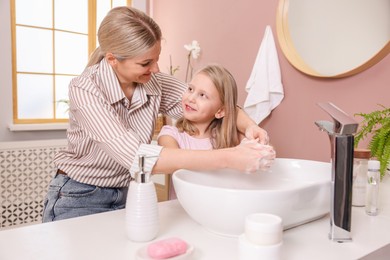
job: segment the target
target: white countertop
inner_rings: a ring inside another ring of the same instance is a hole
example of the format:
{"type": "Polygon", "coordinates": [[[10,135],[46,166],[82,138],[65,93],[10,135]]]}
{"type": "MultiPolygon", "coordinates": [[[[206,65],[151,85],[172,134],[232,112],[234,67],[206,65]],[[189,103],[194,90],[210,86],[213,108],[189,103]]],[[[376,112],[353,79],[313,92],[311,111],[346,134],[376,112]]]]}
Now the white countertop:
{"type": "MultiPolygon", "coordinates": [[[[116,211],[60,221],[23,227],[0,231],[0,260],[36,259],[64,259],[68,260],[89,259],[135,259],[136,251],[149,243],[133,243],[126,238],[125,229],[125,210],[116,211]]],[[[363,208],[352,207],[352,242],[342,243],[333,242],[328,239],[329,225],[329,217],[325,217],[319,220],[288,230],[284,231],[283,238],[282,257],[287,260],[302,259],[341,259],[346,260],[360,258],[390,243],[390,180],[388,175],[380,186],[381,203],[379,216],[367,216],[363,208]]],[[[223,237],[207,231],[191,219],[182,208],[177,200],[159,203],[160,225],[160,231],[156,240],[175,236],[185,240],[195,248],[192,259],[222,260],[237,259],[238,245],[237,238],[223,237]]]]}

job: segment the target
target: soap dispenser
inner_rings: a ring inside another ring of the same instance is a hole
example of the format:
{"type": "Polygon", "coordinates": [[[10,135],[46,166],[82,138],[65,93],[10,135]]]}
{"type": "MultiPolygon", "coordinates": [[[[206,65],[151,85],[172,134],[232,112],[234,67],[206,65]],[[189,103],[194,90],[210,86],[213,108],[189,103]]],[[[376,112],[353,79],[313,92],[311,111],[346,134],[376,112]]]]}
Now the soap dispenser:
{"type": "Polygon", "coordinates": [[[139,155],[139,171],[135,173],[134,180],[130,182],[130,184],[127,196],[126,207],[126,232],[129,239],[135,242],[145,242],[153,240],[157,235],[159,228],[159,221],[157,199],[156,192],[154,184],[151,180],[151,172],[146,172],[144,168],[147,157],[144,155],[139,155]]]}

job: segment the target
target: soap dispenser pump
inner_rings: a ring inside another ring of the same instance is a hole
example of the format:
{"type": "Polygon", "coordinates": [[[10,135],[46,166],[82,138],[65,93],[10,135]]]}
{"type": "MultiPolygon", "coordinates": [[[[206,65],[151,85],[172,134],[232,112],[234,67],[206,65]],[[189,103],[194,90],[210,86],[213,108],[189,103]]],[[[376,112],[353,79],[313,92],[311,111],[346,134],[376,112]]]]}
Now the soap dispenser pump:
{"type": "Polygon", "coordinates": [[[134,180],[130,182],[130,184],[127,196],[126,207],[126,232],[129,239],[135,242],[145,242],[153,240],[157,235],[159,228],[159,220],[156,191],[154,184],[151,180],[151,173],[144,170],[146,155],[139,155],[139,171],[135,173],[134,180]]]}

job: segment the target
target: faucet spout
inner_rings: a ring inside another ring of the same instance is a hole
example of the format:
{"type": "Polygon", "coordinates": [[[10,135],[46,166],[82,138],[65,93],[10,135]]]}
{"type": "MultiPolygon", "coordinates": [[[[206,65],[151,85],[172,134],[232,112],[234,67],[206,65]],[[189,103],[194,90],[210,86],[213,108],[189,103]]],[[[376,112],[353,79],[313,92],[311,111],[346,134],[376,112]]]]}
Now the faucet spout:
{"type": "Polygon", "coordinates": [[[327,121],[316,121],[315,123],[319,128],[322,131],[326,131],[330,136],[335,134],[333,128],[334,130],[334,123],[327,121]]]}
{"type": "Polygon", "coordinates": [[[332,170],[331,189],[330,230],[329,237],[332,241],[341,242],[351,241],[352,239],[350,234],[351,224],[352,191],[353,169],[354,139],[353,135],[356,131],[358,126],[357,122],[340,109],[331,103],[319,103],[318,105],[333,118],[333,122],[323,121],[316,121],[315,123],[319,128],[319,129],[328,133],[331,144],[331,154],[332,170]]]}
{"type": "Polygon", "coordinates": [[[357,130],[358,126],[358,123],[351,117],[339,108],[332,103],[330,102],[326,102],[328,103],[318,103],[319,106],[326,112],[331,116],[334,122],[333,125],[333,131],[335,134],[344,135],[350,135],[354,134],[357,130]]]}

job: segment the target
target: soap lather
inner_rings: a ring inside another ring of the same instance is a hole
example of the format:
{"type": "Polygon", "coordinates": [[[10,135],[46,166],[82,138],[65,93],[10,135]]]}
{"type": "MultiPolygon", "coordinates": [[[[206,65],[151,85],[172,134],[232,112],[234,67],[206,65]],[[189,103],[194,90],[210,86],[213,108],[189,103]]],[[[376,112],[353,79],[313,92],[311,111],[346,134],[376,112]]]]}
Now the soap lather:
{"type": "Polygon", "coordinates": [[[145,160],[150,157],[143,155],[139,155],[139,170],[134,175],[134,180],[130,182],[130,184],[127,196],[126,207],[126,231],[129,239],[136,242],[146,242],[154,239],[157,235],[159,228],[159,221],[156,190],[154,184],[151,180],[151,171],[145,171],[145,160]]]}

